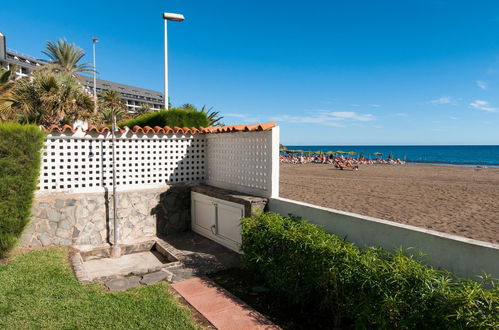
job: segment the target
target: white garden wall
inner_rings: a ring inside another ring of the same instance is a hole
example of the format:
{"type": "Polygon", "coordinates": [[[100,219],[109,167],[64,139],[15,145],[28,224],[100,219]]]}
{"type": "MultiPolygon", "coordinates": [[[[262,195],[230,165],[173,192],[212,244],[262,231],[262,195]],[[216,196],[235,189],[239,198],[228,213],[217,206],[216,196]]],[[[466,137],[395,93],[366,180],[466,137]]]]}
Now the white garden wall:
{"type": "Polygon", "coordinates": [[[200,130],[194,129],[146,128],[123,129],[115,133],[115,165],[113,169],[111,134],[108,129],[73,130],[68,126],[61,128],[53,127],[48,134],[43,151],[38,193],[34,204],[33,219],[23,235],[22,244],[27,247],[35,246],[83,244],[99,245],[112,238],[112,200],[113,170],[116,174],[117,196],[117,216],[122,228],[119,232],[121,242],[139,240],[174,230],[181,230],[190,220],[190,193],[180,193],[182,187],[170,187],[176,184],[183,183],[187,187],[208,181],[230,186],[241,191],[250,187],[255,195],[264,196],[278,191],[278,133],[272,122],[263,125],[216,127],[200,130]],[[208,136],[212,142],[211,170],[207,163],[208,136]],[[237,157],[227,157],[227,150],[238,150],[237,157]],[[230,175],[242,167],[247,169],[236,176],[230,175]],[[220,171],[214,167],[219,167],[229,175],[220,177],[220,171]],[[254,159],[249,166],[243,165],[250,159],[254,159]],[[208,173],[212,173],[212,181],[208,177],[208,173]]]}
{"type": "Polygon", "coordinates": [[[181,129],[176,133],[164,133],[160,131],[144,133],[140,130],[133,132],[127,129],[115,134],[115,159],[116,169],[113,169],[111,135],[109,131],[102,132],[78,130],[74,132],[68,128],[62,132],[54,130],[48,134],[43,152],[39,188],[39,193],[66,192],[80,193],[85,192],[100,192],[112,187],[113,171],[116,170],[116,184],[119,190],[137,190],[161,187],[179,183],[194,184],[204,182],[214,186],[253,194],[264,197],[277,196],[279,184],[279,131],[277,126],[269,130],[259,130],[247,132],[191,133],[183,133],[181,129]]]}
{"type": "Polygon", "coordinates": [[[207,135],[206,140],[207,147],[206,152],[206,183],[216,187],[232,190],[264,197],[277,197],[279,192],[279,127],[274,127],[271,131],[239,132],[207,135]]]}
{"type": "Polygon", "coordinates": [[[499,279],[499,245],[475,240],[416,227],[347,212],[321,207],[314,205],[282,198],[270,198],[269,203],[269,210],[284,215],[292,214],[301,217],[314,224],[321,226],[328,232],[339,236],[364,247],[379,246],[391,251],[400,248],[415,248],[415,254],[419,250],[426,254],[425,262],[435,267],[446,269],[461,277],[477,279],[476,275],[481,275],[485,272],[499,279]]]}
{"type": "MultiPolygon", "coordinates": [[[[123,133],[116,133],[115,145],[116,179],[117,188],[138,190],[158,187],[178,183],[194,183],[203,181],[205,177],[205,154],[206,140],[204,134],[183,134],[182,132],[166,134],[153,132],[146,134],[140,132],[134,133],[127,131],[123,133]]],[[[103,191],[105,187],[112,188],[113,172],[111,136],[109,132],[99,133],[93,132],[87,133],[80,130],[74,133],[70,131],[66,133],[50,132],[47,138],[42,163],[39,187],[41,192],[69,191],[76,192],[88,192],[103,191]]]]}

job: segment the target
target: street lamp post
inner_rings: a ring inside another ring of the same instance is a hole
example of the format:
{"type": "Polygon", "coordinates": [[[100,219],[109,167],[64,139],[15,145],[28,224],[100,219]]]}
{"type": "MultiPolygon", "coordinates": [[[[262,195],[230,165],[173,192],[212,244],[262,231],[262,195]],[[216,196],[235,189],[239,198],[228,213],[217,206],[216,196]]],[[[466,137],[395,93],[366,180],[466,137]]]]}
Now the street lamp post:
{"type": "Polygon", "coordinates": [[[164,25],[164,106],[167,111],[169,107],[168,86],[168,53],[167,32],[167,21],[169,20],[174,21],[181,22],[185,19],[183,15],[179,14],[171,13],[163,13],[164,25]]]}
{"type": "Polygon", "coordinates": [[[96,81],[96,43],[100,41],[98,39],[94,37],[93,39],[92,37],[93,47],[93,88],[94,108],[94,113],[97,113],[97,108],[98,110],[97,104],[97,100],[96,81]]]}

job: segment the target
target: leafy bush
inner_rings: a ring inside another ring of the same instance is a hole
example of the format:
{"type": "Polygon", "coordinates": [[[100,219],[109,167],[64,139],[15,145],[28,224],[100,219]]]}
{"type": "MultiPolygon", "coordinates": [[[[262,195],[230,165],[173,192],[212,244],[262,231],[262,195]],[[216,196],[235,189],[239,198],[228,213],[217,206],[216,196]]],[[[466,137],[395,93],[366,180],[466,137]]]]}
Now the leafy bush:
{"type": "Polygon", "coordinates": [[[174,108],[169,110],[162,110],[157,112],[153,112],[142,115],[131,120],[119,123],[120,128],[121,127],[127,126],[131,128],[137,125],[142,127],[147,126],[153,127],[157,126],[162,127],[166,126],[173,127],[190,127],[188,128],[196,127],[196,128],[209,126],[209,120],[206,113],[202,111],[178,109],[174,108]]]}
{"type": "Polygon", "coordinates": [[[468,328],[499,328],[499,288],[484,289],[483,284],[471,280],[457,279],[448,273],[423,265],[411,256],[404,255],[401,251],[391,253],[379,248],[362,249],[333,235],[326,233],[323,229],[300,219],[265,213],[251,218],[242,219],[242,249],[247,267],[262,275],[267,285],[289,299],[290,303],[320,310],[325,317],[335,318],[337,326],[342,322],[352,323],[359,328],[393,328],[398,329],[431,328],[457,329],[468,328]]]}
{"type": "Polygon", "coordinates": [[[18,238],[26,225],[30,220],[32,203],[39,173],[41,155],[40,151],[43,145],[45,137],[44,133],[37,127],[33,125],[23,125],[15,123],[0,123],[0,244],[0,258],[5,257],[7,253],[15,244],[18,238]]]}

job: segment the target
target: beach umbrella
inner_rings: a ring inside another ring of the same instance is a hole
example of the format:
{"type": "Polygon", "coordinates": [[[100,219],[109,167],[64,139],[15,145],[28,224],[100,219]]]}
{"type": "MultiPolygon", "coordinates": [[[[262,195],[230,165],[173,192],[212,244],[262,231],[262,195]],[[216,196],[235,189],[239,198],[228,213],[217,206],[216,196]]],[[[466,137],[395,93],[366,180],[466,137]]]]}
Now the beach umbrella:
{"type": "Polygon", "coordinates": [[[374,153],[373,154],[373,155],[377,156],[381,156],[384,154],[380,152],[376,152],[374,153]]]}
{"type": "Polygon", "coordinates": [[[349,155],[353,155],[357,154],[357,152],[351,151],[345,153],[349,155]]]}
{"type": "Polygon", "coordinates": [[[345,154],[345,151],[339,150],[334,153],[338,154],[342,154],[341,155],[345,154]]]}
{"type": "Polygon", "coordinates": [[[324,154],[328,155],[335,155],[335,152],[333,151],[329,151],[324,154]]]}

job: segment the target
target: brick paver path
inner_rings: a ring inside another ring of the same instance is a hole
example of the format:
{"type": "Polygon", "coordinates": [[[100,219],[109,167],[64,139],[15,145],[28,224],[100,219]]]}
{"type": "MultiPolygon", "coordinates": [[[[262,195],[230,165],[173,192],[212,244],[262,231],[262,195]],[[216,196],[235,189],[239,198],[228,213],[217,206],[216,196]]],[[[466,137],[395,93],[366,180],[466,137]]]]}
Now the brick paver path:
{"type": "Polygon", "coordinates": [[[172,284],[172,287],[218,329],[223,330],[275,329],[280,329],[262,315],[230,293],[210,280],[205,278],[194,277],[183,281],[172,284]]]}

